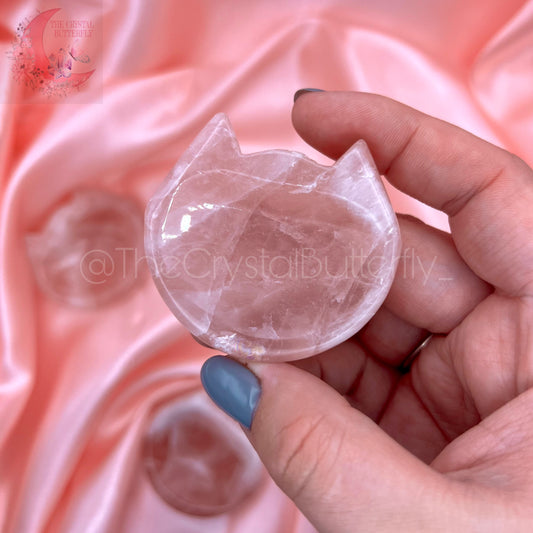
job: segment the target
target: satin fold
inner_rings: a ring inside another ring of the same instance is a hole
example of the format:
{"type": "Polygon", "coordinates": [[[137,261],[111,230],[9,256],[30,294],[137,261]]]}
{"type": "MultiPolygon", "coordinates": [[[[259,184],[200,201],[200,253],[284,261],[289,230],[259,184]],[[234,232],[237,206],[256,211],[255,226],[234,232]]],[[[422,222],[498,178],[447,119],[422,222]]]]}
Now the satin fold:
{"type": "MultiPolygon", "coordinates": [[[[533,163],[533,1],[435,0],[431,2],[382,0],[314,0],[217,2],[114,0],[4,0],[0,7],[0,310],[0,530],[5,533],[155,532],[304,533],[314,530],[271,480],[246,504],[225,515],[201,519],[179,513],[163,502],[148,483],[140,462],[140,444],[155,405],[197,389],[200,364],[213,352],[196,344],[166,308],[150,279],[143,279],[121,299],[93,311],[71,308],[46,296],[37,288],[26,250],[25,235],[39,229],[68,193],[90,186],[129,196],[143,206],[196,134],[215,113],[222,111],[229,115],[244,153],[273,147],[298,150],[323,163],[328,161],[300,140],[290,122],[293,92],[302,87],[378,92],[463,127],[533,163]],[[11,50],[19,22],[60,6],[58,18],[93,20],[95,39],[77,44],[89,50],[95,72],[79,90],[63,98],[48,98],[20,85],[14,77],[11,50]]],[[[395,208],[446,230],[447,217],[386,185],[395,208]]]]}

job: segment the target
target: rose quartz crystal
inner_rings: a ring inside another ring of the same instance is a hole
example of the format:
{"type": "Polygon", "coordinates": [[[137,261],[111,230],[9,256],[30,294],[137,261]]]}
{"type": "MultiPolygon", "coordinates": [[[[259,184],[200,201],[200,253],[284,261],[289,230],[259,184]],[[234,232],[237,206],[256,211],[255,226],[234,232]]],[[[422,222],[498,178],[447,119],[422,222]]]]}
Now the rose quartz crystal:
{"type": "Polygon", "coordinates": [[[27,236],[27,247],[37,281],[41,289],[49,295],[70,305],[82,307],[95,307],[111,301],[128,291],[142,277],[143,237],[143,219],[141,210],[132,200],[103,190],[88,189],[75,192],[69,200],[58,207],[52,214],[41,231],[27,236]]]}
{"type": "Polygon", "coordinates": [[[149,478],[156,491],[169,505],[182,512],[195,515],[213,515],[225,512],[242,502],[259,486],[264,477],[264,471],[258,457],[238,425],[226,415],[214,407],[203,393],[167,404],[156,413],[144,439],[143,452],[144,464],[149,478]]]}
{"type": "Polygon", "coordinates": [[[366,144],[360,140],[331,167],[320,165],[300,153],[278,150],[242,155],[226,115],[218,114],[203,129],[149,203],[145,217],[145,247],[155,282],[164,300],[179,320],[200,340],[217,349],[240,358],[281,361],[302,358],[324,351],[355,334],[379,308],[392,284],[401,242],[397,222],[366,144]]]}

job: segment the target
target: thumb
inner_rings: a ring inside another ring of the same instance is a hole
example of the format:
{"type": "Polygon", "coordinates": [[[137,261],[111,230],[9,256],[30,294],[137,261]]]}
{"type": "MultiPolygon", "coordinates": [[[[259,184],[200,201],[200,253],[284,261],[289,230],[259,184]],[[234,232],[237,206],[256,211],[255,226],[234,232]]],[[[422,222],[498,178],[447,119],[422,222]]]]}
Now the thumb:
{"type": "Polygon", "coordinates": [[[248,368],[227,357],[217,356],[207,360],[202,369],[202,381],[207,392],[218,405],[248,429],[248,437],[274,480],[295,503],[319,531],[338,533],[360,531],[432,531],[436,522],[442,524],[442,507],[445,497],[444,478],[414,457],[382,431],[374,422],[352,407],[343,397],[321,380],[305,371],[288,364],[250,363],[248,368]]]}

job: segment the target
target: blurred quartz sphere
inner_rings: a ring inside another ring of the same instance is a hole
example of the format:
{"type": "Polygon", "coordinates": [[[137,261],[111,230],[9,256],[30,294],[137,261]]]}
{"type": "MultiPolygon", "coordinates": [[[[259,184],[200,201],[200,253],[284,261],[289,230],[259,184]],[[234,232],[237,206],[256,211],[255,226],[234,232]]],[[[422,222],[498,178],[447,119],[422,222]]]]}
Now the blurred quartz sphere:
{"type": "Polygon", "coordinates": [[[224,513],[241,503],[258,487],[265,476],[261,462],[250,444],[237,424],[213,405],[203,392],[163,405],[156,413],[144,438],[143,458],[147,474],[157,493],[170,505],[179,511],[193,515],[209,516],[224,513]]]}
{"type": "Polygon", "coordinates": [[[102,190],[91,189],[76,192],[53,212],[40,232],[28,235],[26,239],[27,247],[38,285],[45,293],[70,305],[81,307],[95,307],[113,300],[126,292],[142,277],[146,267],[142,259],[144,254],[143,239],[143,217],[140,208],[130,199],[102,190]]]}

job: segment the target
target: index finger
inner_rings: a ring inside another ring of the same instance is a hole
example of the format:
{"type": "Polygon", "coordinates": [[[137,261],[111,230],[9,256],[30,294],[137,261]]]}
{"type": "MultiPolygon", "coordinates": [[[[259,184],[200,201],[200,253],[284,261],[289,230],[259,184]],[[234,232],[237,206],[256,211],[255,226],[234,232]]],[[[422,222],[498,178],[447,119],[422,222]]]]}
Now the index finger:
{"type": "Polygon", "coordinates": [[[394,186],[413,197],[448,214],[454,242],[463,259],[478,276],[508,294],[514,295],[533,294],[533,171],[519,158],[457,127],[385,97],[373,94],[350,92],[313,92],[300,95],[293,108],[293,124],[304,140],[323,153],[336,159],[361,137],[367,142],[379,169],[394,186]]]}

